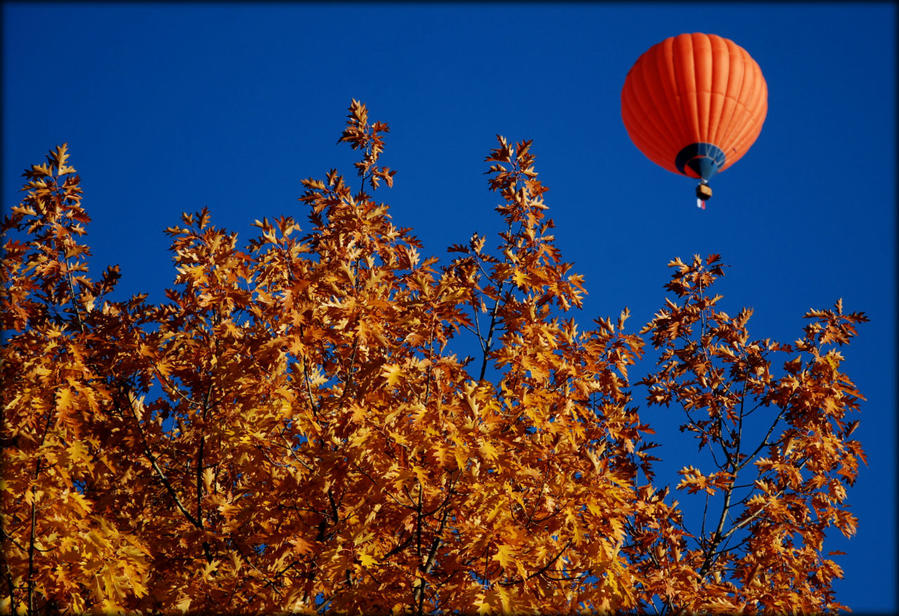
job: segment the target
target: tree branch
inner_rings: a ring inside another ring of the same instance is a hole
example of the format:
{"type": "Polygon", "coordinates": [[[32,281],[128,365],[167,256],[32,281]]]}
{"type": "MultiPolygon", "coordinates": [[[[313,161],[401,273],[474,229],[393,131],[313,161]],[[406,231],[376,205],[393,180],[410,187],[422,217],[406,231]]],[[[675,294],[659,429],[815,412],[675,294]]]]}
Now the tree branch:
{"type": "MultiPolygon", "coordinates": [[[[190,513],[182,503],[177,493],[169,480],[159,465],[156,456],[152,453],[149,443],[137,417],[130,395],[125,392],[128,403],[128,407],[130,411],[143,446],[144,453],[150,462],[153,469],[167,491],[173,499],[177,507],[189,522],[197,528],[202,528],[202,524],[190,513]]],[[[120,387],[119,393],[122,395],[122,391],[120,387]]]]}
{"type": "Polygon", "coordinates": [[[27,589],[27,612],[28,616],[32,616],[34,613],[33,599],[34,589],[34,555],[36,536],[36,499],[34,486],[31,490],[32,499],[30,514],[30,530],[28,552],[28,566],[27,589]]]}
{"type": "Polygon", "coordinates": [[[497,296],[491,314],[491,319],[486,340],[482,342],[482,363],[479,375],[479,381],[483,380],[485,375],[489,354],[492,349],[493,339],[496,323],[497,314],[504,285],[501,284],[497,292],[497,296]]]}

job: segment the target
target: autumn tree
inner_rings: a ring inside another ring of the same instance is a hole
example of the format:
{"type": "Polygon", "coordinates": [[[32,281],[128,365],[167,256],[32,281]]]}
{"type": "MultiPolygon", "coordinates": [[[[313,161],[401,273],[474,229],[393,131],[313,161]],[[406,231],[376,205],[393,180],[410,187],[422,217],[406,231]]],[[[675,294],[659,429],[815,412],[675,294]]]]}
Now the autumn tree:
{"type": "Polygon", "coordinates": [[[841,369],[838,347],[849,342],[864,314],[812,309],[803,336],[789,344],[748,337],[749,309],[726,315],[712,289],[725,268],[716,256],[671,261],[670,300],[643,330],[626,330],[627,310],[581,331],[572,315],[583,305],[584,280],[565,262],[555,241],[529,141],[512,144],[501,138],[488,157],[489,188],[498,195],[504,228],[495,247],[478,235],[450,248],[451,260],[426,257],[410,229],[393,226],[387,206],[374,197],[393,184],[394,172],[381,164],[387,125],[368,121],[366,106],[353,100],[341,140],[359,152],[357,188],[335,170],[302,182],[307,231],[291,216],[255,222],[258,234],[241,247],[236,234],[215,226],[205,208],[167,229],[177,273],[163,303],[151,304],[145,294],[116,300],[116,266],[94,281],[89,275],[82,193],[65,145],[26,171],[25,197],[3,220],[2,608],[9,613],[35,614],[94,611],[162,612],[515,613],[739,611],[771,613],[838,610],[831,583],[843,573],[823,547],[828,528],[853,535],[856,522],[845,502],[864,452],[851,437],[861,396],[841,369]],[[685,499],[705,499],[701,517],[690,520],[668,486],[656,485],[651,427],[640,418],[638,399],[674,409],[708,457],[707,467],[683,467],[678,489],[685,499]],[[642,359],[641,378],[632,383],[628,372],[642,359]]]}

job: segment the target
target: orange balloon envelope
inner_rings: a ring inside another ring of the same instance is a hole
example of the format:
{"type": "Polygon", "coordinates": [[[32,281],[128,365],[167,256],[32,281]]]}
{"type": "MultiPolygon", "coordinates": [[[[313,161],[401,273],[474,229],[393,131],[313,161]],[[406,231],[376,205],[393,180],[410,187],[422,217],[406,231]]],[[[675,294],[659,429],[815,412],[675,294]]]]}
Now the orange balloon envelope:
{"type": "Polygon", "coordinates": [[[632,141],[651,161],[673,172],[700,179],[702,188],[711,176],[726,169],[742,157],[759,136],[767,111],[767,86],[759,66],[745,50],[730,40],[715,35],[694,33],[669,38],[653,46],[638,59],[627,75],[621,95],[623,122],[632,141]]]}

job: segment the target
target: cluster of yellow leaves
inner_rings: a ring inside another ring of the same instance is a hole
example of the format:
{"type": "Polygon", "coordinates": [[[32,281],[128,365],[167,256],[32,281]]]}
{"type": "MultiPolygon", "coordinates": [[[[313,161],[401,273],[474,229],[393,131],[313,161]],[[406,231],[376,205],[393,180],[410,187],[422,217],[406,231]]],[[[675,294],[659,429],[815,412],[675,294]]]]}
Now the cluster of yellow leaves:
{"type": "Polygon", "coordinates": [[[3,454],[2,510],[5,589],[4,610],[33,612],[40,606],[53,605],[75,611],[125,609],[147,595],[151,553],[135,528],[117,524],[106,515],[102,490],[92,499],[80,487],[91,481],[105,489],[127,479],[127,462],[118,459],[116,427],[101,415],[113,394],[107,386],[101,366],[92,362],[85,341],[101,334],[87,324],[87,313],[95,309],[93,299],[109,291],[116,276],[112,269],[96,284],[85,278],[87,247],[77,244],[88,218],[81,206],[81,191],[64,145],[51,152],[45,165],[36,165],[26,171],[28,196],[4,222],[4,233],[27,220],[28,243],[11,238],[4,243],[3,267],[2,328],[12,335],[2,354],[3,454]],[[71,294],[74,288],[82,289],[77,298],[71,294]]]}
{"type": "Polygon", "coordinates": [[[805,336],[791,345],[767,340],[750,340],[746,327],[752,311],[745,309],[733,318],[715,307],[721,296],[708,296],[707,291],[724,270],[716,254],[703,261],[697,255],[689,265],[678,259],[668,264],[676,270],[666,288],[678,295],[642,331],[652,333],[653,344],[660,352],[657,371],[644,378],[650,404],[677,404],[686,414],[680,430],[693,433],[702,449],[707,447],[717,471],[707,474],[691,466],[682,469],[679,490],[707,493],[701,529],[691,537],[690,566],[706,589],[705,599],[683,602],[684,593],[672,601],[692,609],[706,609],[706,601],[717,600],[715,609],[734,610],[746,606],[775,613],[832,611],[845,608],[835,600],[831,581],[843,575],[839,567],[822,552],[826,530],[833,526],[848,537],[855,533],[856,520],[846,507],[846,487],[855,481],[859,460],[865,460],[860,444],[849,438],[858,421],[847,421],[847,413],[858,411],[861,396],[847,376],[838,370],[843,356],[827,345],[848,343],[855,334],[855,325],[868,319],[861,313],[844,314],[839,300],[832,310],[809,310],[805,336]],[[774,353],[787,354],[779,374],[772,357],[774,353]],[[709,499],[720,492],[719,502],[709,499]]]}
{"type": "Polygon", "coordinates": [[[407,613],[500,613],[642,610],[652,605],[700,611],[833,609],[830,581],[842,573],[820,554],[827,524],[851,534],[855,522],[842,506],[862,453],[842,415],[857,407],[857,391],[839,369],[840,356],[820,346],[849,341],[861,316],[819,310],[781,378],[775,378],[766,354],[791,348],[747,339],[748,310],[731,320],[703,293],[723,271],[717,261],[682,263],[668,288],[678,296],[645,328],[662,354],[659,371],[644,379],[651,403],[680,404],[702,446],[719,447],[725,464],[712,472],[686,468],[679,489],[724,497],[729,526],[698,535],[688,533],[678,504],[652,485],[651,431],[634,407],[627,369],[643,357],[643,339],[625,330],[628,310],[583,332],[566,313],[583,305],[584,283],[556,247],[529,143],[500,142],[490,154],[490,187],[503,199],[497,210],[507,225],[494,252],[475,234],[446,266],[421,255],[421,244],[408,230],[392,225],[388,208],[364,191],[393,183],[394,172],[380,165],[387,125],[369,122],[365,105],[353,100],[341,141],[362,152],[357,193],[335,172],[303,182],[310,226],[305,235],[293,217],[256,221],[258,235],[241,248],[236,235],[214,226],[207,210],[185,215],[168,232],[177,275],[164,303],[151,306],[143,295],[112,301],[118,270],[110,267],[98,283],[88,279],[80,188],[64,146],[27,172],[26,199],[4,221],[3,266],[2,327],[11,335],[3,350],[3,591],[9,612],[168,611],[407,613]],[[771,430],[749,456],[736,430],[754,400],[781,410],[773,424],[788,426],[779,440],[771,430]],[[737,474],[753,462],[758,472],[750,494],[737,501],[737,474]],[[467,341],[477,344],[477,358],[459,356],[467,341]]]}

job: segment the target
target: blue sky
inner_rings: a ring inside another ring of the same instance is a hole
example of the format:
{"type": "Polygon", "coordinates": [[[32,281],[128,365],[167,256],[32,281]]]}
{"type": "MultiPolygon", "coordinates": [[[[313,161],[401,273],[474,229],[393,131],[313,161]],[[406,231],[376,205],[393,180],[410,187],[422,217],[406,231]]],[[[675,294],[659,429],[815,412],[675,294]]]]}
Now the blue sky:
{"type": "MultiPolygon", "coordinates": [[[[250,238],[252,220],[290,214],[305,222],[299,181],[336,167],[352,175],[350,148],[336,145],[351,98],[367,103],[371,118],[391,124],[383,163],[398,170],[395,188],[384,194],[396,224],[414,228],[429,253],[447,259],[446,246],[499,230],[495,196],[486,187],[484,158],[500,133],[511,140],[532,139],[562,255],[585,277],[589,296],[579,320],[585,328],[595,316],[615,316],[628,305],[635,329],[662,306],[669,259],[718,252],[731,267],[720,287],[725,312],[752,306],[751,335],[792,341],[799,336],[809,307],[830,307],[841,296],[848,311],[863,310],[871,319],[846,354],[845,368],[867,398],[857,435],[870,459],[849,496],[861,526],[851,542],[836,536],[828,547],[849,553],[839,559],[847,577],[836,585],[839,600],[861,613],[896,611],[895,491],[896,69],[895,4],[828,3],[418,4],[4,4],[3,8],[3,207],[17,203],[22,170],[57,145],[67,141],[85,189],[95,272],[114,262],[122,267],[121,293],[147,292],[158,302],[174,276],[163,228],[178,222],[180,213],[209,206],[215,222],[250,238]],[[683,32],[708,32],[730,38],[749,51],[762,68],[769,88],[769,114],[759,139],[743,159],[711,181],[716,194],[705,211],[695,208],[694,182],[655,166],[631,144],[620,118],[620,93],[628,68],[651,44],[683,32]]],[[[661,431],[662,455],[677,460],[679,433],[661,431]]],[[[643,417],[665,424],[664,411],[653,407],[643,417]]]]}

